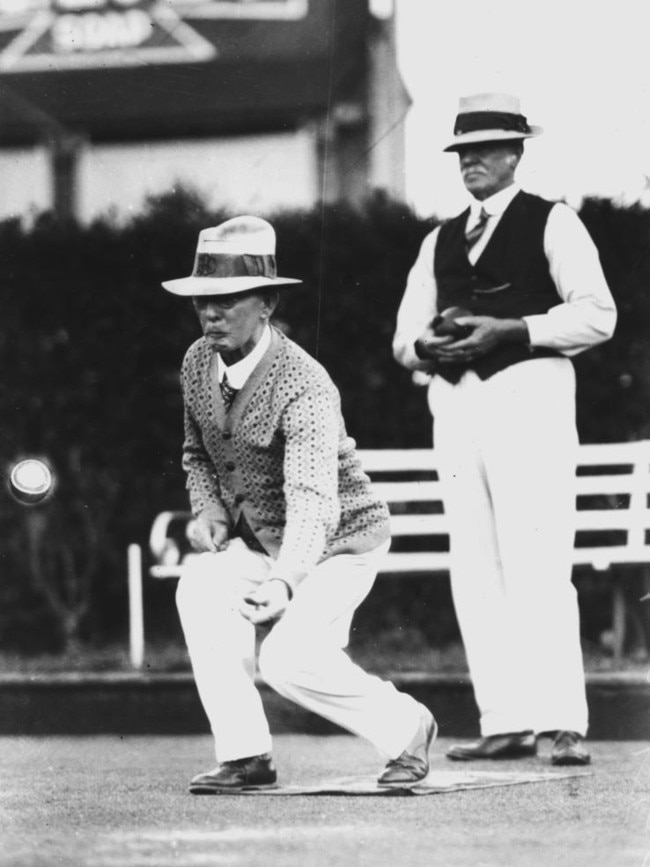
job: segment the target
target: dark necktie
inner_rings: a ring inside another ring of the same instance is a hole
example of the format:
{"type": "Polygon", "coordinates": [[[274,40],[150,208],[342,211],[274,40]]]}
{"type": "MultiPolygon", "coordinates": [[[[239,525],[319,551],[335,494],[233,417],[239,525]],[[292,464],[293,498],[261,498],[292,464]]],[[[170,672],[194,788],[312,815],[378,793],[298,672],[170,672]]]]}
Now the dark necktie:
{"type": "Polygon", "coordinates": [[[229,410],[238,392],[238,389],[233,388],[228,381],[225,371],[223,377],[220,383],[220,389],[226,413],[229,410]]]}
{"type": "Polygon", "coordinates": [[[480,213],[478,222],[465,234],[465,240],[466,250],[469,251],[478,241],[484,232],[486,227],[489,216],[486,211],[482,208],[480,213]]]}

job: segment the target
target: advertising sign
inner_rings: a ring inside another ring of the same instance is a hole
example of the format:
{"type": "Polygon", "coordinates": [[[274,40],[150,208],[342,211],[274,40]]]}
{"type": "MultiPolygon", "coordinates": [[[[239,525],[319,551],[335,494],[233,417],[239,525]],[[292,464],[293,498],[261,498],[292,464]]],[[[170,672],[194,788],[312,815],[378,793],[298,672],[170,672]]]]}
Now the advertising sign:
{"type": "Polygon", "coordinates": [[[308,0],[161,0],[0,0],[0,73],[41,72],[74,69],[136,66],[145,64],[194,63],[216,59],[219,49],[192,22],[238,19],[268,21],[297,20],[308,15],[308,0]]]}
{"type": "Polygon", "coordinates": [[[365,74],[368,15],[368,0],[0,0],[0,148],[22,146],[34,140],[46,116],[96,142],[255,134],[300,128],[327,109],[333,99],[346,102],[365,74]]]}

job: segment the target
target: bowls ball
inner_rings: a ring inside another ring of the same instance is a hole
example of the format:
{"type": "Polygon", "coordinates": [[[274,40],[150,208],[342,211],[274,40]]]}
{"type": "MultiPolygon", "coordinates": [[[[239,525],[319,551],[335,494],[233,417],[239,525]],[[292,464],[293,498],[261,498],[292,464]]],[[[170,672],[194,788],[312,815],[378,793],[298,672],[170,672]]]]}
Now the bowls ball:
{"type": "Polygon", "coordinates": [[[38,503],[45,499],[52,490],[53,479],[48,466],[42,461],[31,458],[16,463],[11,470],[9,482],[10,491],[15,499],[22,504],[31,505],[38,503]]]}
{"type": "Polygon", "coordinates": [[[473,328],[467,325],[461,326],[456,321],[458,318],[472,316],[472,312],[465,308],[454,306],[446,309],[434,318],[432,325],[434,334],[438,337],[443,336],[451,336],[457,338],[461,338],[469,336],[472,332],[473,328]]]}

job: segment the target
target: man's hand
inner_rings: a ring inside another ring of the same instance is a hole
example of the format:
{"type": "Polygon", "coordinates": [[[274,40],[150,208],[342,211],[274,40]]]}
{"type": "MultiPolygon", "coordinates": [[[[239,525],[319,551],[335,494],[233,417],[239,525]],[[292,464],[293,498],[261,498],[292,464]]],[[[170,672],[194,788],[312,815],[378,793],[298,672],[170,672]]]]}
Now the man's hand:
{"type": "Polygon", "coordinates": [[[415,342],[414,346],[416,355],[423,361],[430,360],[434,360],[438,358],[438,352],[441,348],[452,344],[455,339],[451,336],[436,336],[431,329],[427,329],[415,342]]]}
{"type": "Polygon", "coordinates": [[[468,337],[439,346],[435,350],[435,358],[442,364],[457,364],[470,362],[487,354],[503,343],[527,343],[529,338],[527,326],[523,320],[511,319],[501,319],[485,316],[469,316],[457,318],[456,323],[460,326],[467,326],[472,328],[472,332],[468,337]]]}
{"type": "Polygon", "coordinates": [[[199,515],[188,528],[188,538],[194,551],[215,553],[227,549],[229,537],[229,528],[225,522],[209,516],[199,515]]]}
{"type": "Polygon", "coordinates": [[[280,618],[284,613],[290,601],[290,593],[288,585],[284,581],[277,579],[272,579],[265,582],[253,592],[244,597],[240,609],[241,614],[248,620],[255,625],[266,623],[280,618]]]}

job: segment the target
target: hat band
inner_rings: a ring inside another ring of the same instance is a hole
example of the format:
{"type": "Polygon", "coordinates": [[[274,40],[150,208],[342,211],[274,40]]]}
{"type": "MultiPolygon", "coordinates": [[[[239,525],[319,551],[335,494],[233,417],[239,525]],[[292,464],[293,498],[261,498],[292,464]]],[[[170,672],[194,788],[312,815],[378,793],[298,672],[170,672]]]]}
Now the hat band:
{"type": "Polygon", "coordinates": [[[234,255],[199,253],[196,257],[193,276],[198,277],[224,278],[241,277],[263,277],[273,279],[277,277],[276,259],[274,255],[256,255],[250,254],[234,255]]]}
{"type": "Polygon", "coordinates": [[[458,115],[455,122],[454,135],[472,132],[497,129],[522,133],[531,133],[526,117],[522,115],[503,112],[483,111],[485,112],[467,112],[458,115]]]}

